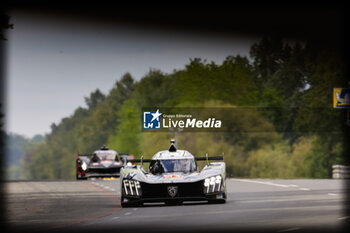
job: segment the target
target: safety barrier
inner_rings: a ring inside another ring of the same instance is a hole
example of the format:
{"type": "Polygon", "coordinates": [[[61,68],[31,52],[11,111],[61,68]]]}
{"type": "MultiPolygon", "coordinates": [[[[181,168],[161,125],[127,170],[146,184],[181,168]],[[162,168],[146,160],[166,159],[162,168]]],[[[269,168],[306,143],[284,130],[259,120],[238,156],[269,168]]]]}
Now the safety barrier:
{"type": "Polygon", "coordinates": [[[350,166],[340,165],[334,165],[332,166],[333,170],[332,173],[333,173],[332,177],[334,178],[332,179],[350,179],[350,166]]]}

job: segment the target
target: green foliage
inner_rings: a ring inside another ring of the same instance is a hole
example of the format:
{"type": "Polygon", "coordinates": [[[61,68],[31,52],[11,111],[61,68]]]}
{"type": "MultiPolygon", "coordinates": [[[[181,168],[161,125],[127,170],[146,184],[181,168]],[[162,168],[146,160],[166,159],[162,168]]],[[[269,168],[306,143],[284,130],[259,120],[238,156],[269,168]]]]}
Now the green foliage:
{"type": "Polygon", "coordinates": [[[272,178],[277,177],[286,178],[285,172],[288,171],[288,155],[286,152],[287,149],[284,143],[278,143],[271,145],[267,145],[253,152],[251,152],[247,163],[250,170],[250,177],[257,178],[255,177],[272,178]]]}
{"type": "Polygon", "coordinates": [[[158,70],[150,70],[140,81],[135,82],[129,73],[125,74],[106,95],[97,90],[85,99],[88,108],[79,108],[70,116],[63,119],[58,125],[52,124],[50,134],[46,135],[43,142],[26,144],[26,153],[22,161],[25,172],[24,177],[30,179],[71,179],[75,178],[74,161],[77,152],[90,153],[104,144],[120,152],[129,152],[138,158],[142,155],[146,158],[151,158],[157,151],[168,149],[168,143],[171,138],[176,138],[179,148],[188,150],[196,156],[219,155],[223,153],[228,175],[238,177],[293,178],[329,178],[331,174],[331,166],[336,163],[346,163],[344,157],[348,148],[344,133],[344,112],[332,110],[332,87],[345,86],[342,59],[331,52],[315,50],[312,44],[290,44],[277,37],[265,37],[258,43],[252,45],[250,53],[253,61],[239,55],[226,57],[222,64],[209,63],[199,58],[194,58],[182,69],[166,74],[158,70]],[[150,133],[142,132],[140,120],[142,107],[219,107],[233,109],[232,114],[221,116],[228,126],[228,132],[216,133],[150,133]]]}
{"type": "Polygon", "coordinates": [[[105,99],[105,95],[102,94],[98,88],[96,91],[91,93],[90,96],[91,97],[85,97],[85,101],[89,109],[92,110],[96,108],[100,102],[101,102],[105,99]]]}
{"type": "Polygon", "coordinates": [[[117,148],[119,152],[129,153],[135,155],[139,155],[141,152],[140,143],[140,138],[142,137],[141,132],[140,118],[141,112],[137,107],[134,99],[129,99],[124,102],[124,104],[118,112],[117,117],[118,125],[116,129],[117,134],[111,134],[108,140],[108,144],[110,147],[117,148]]]}
{"type": "Polygon", "coordinates": [[[21,174],[20,161],[25,152],[23,148],[28,142],[29,144],[29,140],[22,136],[17,134],[5,134],[5,147],[4,149],[6,157],[5,163],[6,171],[6,179],[19,179],[21,174]]]}
{"type": "Polygon", "coordinates": [[[315,58],[313,56],[309,59],[314,61],[309,66],[310,74],[308,77],[308,81],[311,87],[311,88],[304,93],[302,97],[303,105],[301,108],[295,121],[295,130],[304,132],[307,131],[313,133],[319,133],[339,131],[346,129],[344,115],[345,117],[345,112],[338,109],[333,109],[332,105],[333,103],[333,88],[346,86],[346,83],[344,83],[343,64],[341,60],[331,52],[324,52],[315,58]]]}
{"type": "Polygon", "coordinates": [[[332,165],[342,163],[345,161],[343,156],[345,152],[344,150],[344,146],[341,141],[342,135],[338,133],[326,133],[317,137],[312,143],[312,147],[310,151],[307,155],[309,155],[305,158],[306,176],[308,177],[312,177],[327,178],[331,177],[332,173],[331,169],[329,169],[332,165]]]}
{"type": "Polygon", "coordinates": [[[5,146],[4,148],[6,157],[4,157],[5,159],[5,165],[6,179],[14,180],[19,179],[22,177],[23,168],[22,167],[21,161],[26,151],[28,144],[36,145],[44,140],[44,137],[41,135],[36,135],[32,138],[30,139],[25,137],[21,135],[11,133],[9,134],[5,134],[5,146]]]}
{"type": "Polygon", "coordinates": [[[199,58],[191,59],[185,70],[178,71],[174,74],[177,79],[176,89],[175,94],[178,98],[179,103],[189,102],[192,103],[199,103],[208,101],[213,99],[223,101],[227,103],[234,104],[247,105],[254,104],[251,94],[257,89],[254,83],[254,79],[251,66],[247,58],[238,55],[236,56],[229,56],[223,61],[222,65],[217,65],[214,63],[207,64],[205,60],[203,61],[199,58]]]}
{"type": "Polygon", "coordinates": [[[135,103],[137,107],[156,107],[165,106],[168,101],[172,101],[175,97],[174,94],[174,90],[176,78],[172,77],[173,76],[163,74],[160,70],[153,70],[151,69],[148,74],[145,75],[139,82],[135,84],[135,89],[133,97],[136,103],[135,103]]]}

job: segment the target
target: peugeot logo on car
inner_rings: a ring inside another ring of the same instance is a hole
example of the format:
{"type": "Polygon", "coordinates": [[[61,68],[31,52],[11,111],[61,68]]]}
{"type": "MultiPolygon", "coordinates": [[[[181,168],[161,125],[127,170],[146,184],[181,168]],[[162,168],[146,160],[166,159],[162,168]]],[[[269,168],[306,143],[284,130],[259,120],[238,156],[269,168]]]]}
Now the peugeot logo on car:
{"type": "Polygon", "coordinates": [[[173,198],[175,197],[178,191],[178,187],[176,186],[168,186],[167,189],[169,195],[173,198]]]}

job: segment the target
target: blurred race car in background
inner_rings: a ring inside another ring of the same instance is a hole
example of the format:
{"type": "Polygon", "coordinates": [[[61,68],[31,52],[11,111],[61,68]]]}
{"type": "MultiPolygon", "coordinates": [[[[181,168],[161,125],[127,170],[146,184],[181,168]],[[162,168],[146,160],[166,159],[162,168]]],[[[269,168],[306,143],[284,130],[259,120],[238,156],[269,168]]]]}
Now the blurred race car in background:
{"type": "Polygon", "coordinates": [[[127,160],[135,158],[127,153],[119,153],[104,146],[99,150],[97,150],[90,154],[78,154],[78,157],[76,161],[76,179],[78,180],[92,178],[115,177],[119,177],[120,173],[120,169],[123,167],[127,160]]]}
{"type": "Polygon", "coordinates": [[[175,140],[171,140],[171,145],[169,150],[160,151],[153,156],[152,159],[143,159],[143,157],[139,160],[135,159],[128,162],[141,162],[141,165],[136,165],[128,164],[121,169],[120,177],[121,193],[121,206],[124,207],[141,205],[146,202],[164,202],[167,204],[180,204],[184,201],[206,201],[214,203],[225,203],[226,199],[226,166],[224,162],[215,162],[209,163],[209,160],[223,160],[223,156],[213,157],[195,157],[189,152],[185,150],[177,150],[175,146],[175,140]],[[200,172],[196,162],[200,160],[207,161],[206,165],[200,172]],[[151,162],[147,173],[143,165],[144,162],[151,162]]]}

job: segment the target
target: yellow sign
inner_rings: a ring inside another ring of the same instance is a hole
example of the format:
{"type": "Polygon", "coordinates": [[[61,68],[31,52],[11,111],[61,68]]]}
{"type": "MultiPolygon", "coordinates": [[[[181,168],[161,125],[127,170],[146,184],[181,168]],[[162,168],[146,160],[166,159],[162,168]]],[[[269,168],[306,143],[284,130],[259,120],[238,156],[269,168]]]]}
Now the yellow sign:
{"type": "Polygon", "coordinates": [[[350,108],[350,89],[348,88],[334,88],[333,91],[333,107],[336,108],[350,108]]]}

